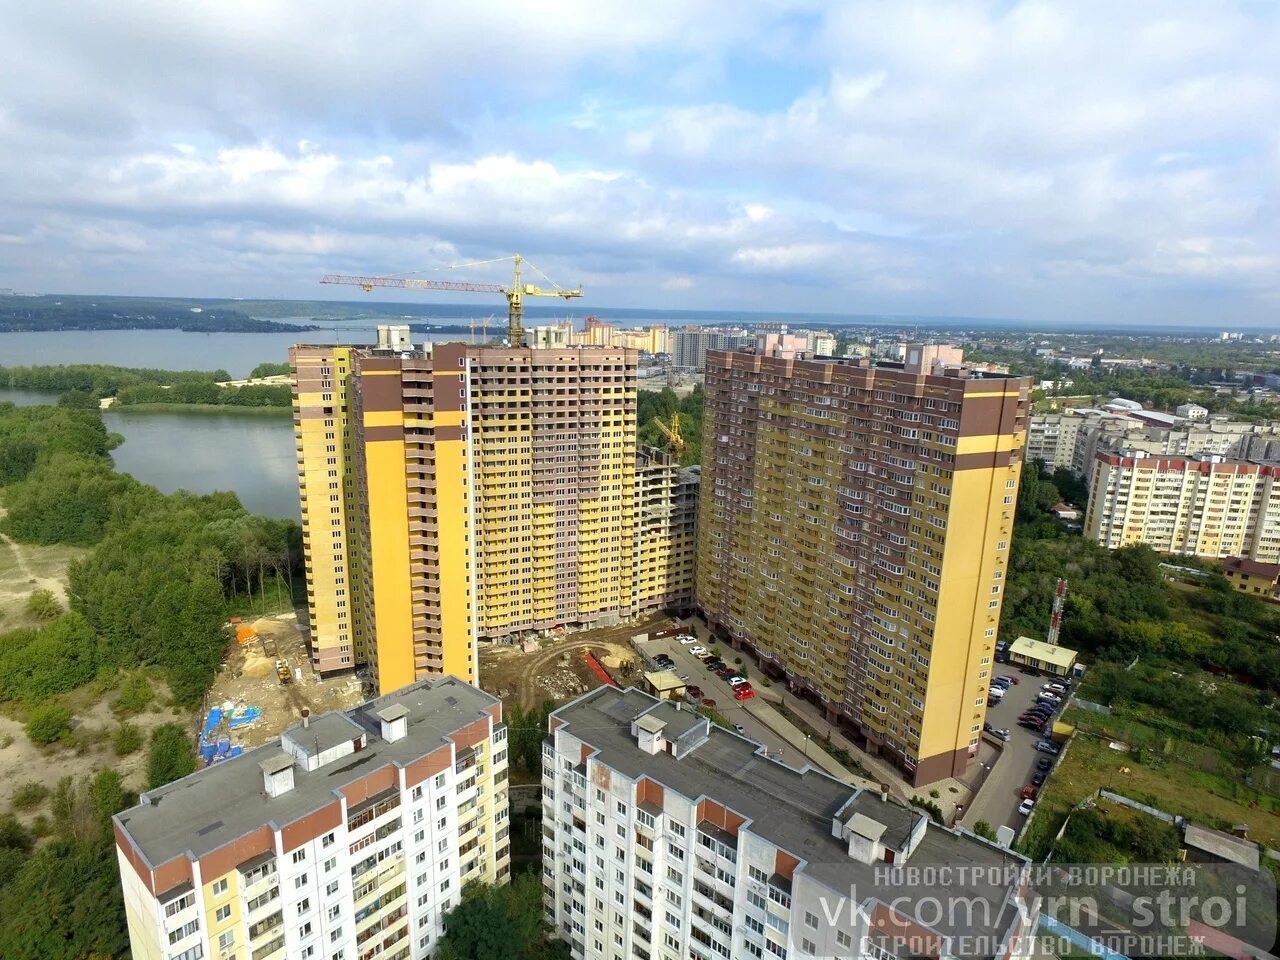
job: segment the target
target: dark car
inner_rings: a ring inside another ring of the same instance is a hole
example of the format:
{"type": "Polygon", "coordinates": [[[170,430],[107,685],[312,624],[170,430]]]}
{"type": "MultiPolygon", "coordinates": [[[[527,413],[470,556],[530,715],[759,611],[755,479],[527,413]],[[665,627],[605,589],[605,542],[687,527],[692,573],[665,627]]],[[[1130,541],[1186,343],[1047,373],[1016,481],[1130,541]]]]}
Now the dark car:
{"type": "Polygon", "coordinates": [[[686,695],[692,699],[699,700],[703,697],[703,693],[700,687],[696,685],[691,685],[686,688],[686,695]]]}
{"type": "Polygon", "coordinates": [[[730,666],[726,666],[716,671],[717,676],[723,679],[727,679],[732,676],[735,676],[737,672],[735,667],[730,666]]]}
{"type": "Polygon", "coordinates": [[[1053,760],[1048,757],[1044,757],[1037,761],[1036,768],[1039,771],[1048,771],[1052,766],[1053,760]]]}
{"type": "Polygon", "coordinates": [[[1026,712],[1019,716],[1019,721],[1026,721],[1033,720],[1039,722],[1043,722],[1043,718],[1039,714],[1032,712],[1026,712]]]}
{"type": "Polygon", "coordinates": [[[1044,783],[1047,777],[1047,772],[1036,772],[1031,779],[1032,784],[1038,787],[1044,783]]]}

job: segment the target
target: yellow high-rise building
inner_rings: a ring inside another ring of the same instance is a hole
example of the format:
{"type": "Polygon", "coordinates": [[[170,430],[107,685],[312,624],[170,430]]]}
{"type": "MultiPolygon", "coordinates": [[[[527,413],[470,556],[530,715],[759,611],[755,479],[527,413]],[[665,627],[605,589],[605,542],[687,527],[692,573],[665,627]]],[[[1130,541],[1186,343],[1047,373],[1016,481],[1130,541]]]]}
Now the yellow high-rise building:
{"type": "Polygon", "coordinates": [[[769,671],[824,707],[831,721],[844,721],[868,747],[896,761],[917,785],[962,773],[976,753],[986,709],[1026,428],[1029,382],[1008,376],[970,375],[938,350],[911,349],[906,364],[797,359],[794,351],[708,351],[696,598],[709,623],[736,645],[750,645],[769,671]]]}
{"type": "Polygon", "coordinates": [[[367,662],[383,694],[423,677],[446,674],[477,682],[476,642],[550,630],[616,623],[673,599],[688,604],[692,588],[692,499],[697,475],[647,463],[636,472],[636,351],[604,347],[492,348],[442,342],[412,349],[404,332],[366,348],[297,347],[292,354],[298,369],[299,459],[313,644],[358,637],[360,653],[346,667],[367,662]],[[342,370],[349,404],[328,413],[320,370],[342,370]],[[650,504],[666,495],[674,500],[665,520],[636,510],[640,488],[650,504]],[[316,515],[316,496],[329,512],[316,515]]]}

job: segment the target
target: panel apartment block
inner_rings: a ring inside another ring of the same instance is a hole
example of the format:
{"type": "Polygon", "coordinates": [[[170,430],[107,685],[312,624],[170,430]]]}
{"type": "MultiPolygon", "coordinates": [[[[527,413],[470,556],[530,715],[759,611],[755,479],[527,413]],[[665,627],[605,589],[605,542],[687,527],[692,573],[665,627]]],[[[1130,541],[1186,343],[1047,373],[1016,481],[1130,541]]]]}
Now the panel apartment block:
{"type": "Polygon", "coordinates": [[[137,960],[358,960],[420,960],[429,956],[441,935],[443,917],[460,902],[462,886],[472,880],[502,884],[509,876],[506,732],[498,700],[456,679],[424,681],[345,713],[330,713],[290,728],[278,740],[141,796],[140,804],[113,818],[133,958],[137,960]]]}
{"type": "Polygon", "coordinates": [[[684,609],[692,606],[696,547],[696,522],[700,467],[682,467],[674,457],[662,450],[646,447],[639,450],[634,500],[636,514],[635,589],[635,613],[646,613],[669,609],[684,609]]]}
{"type": "Polygon", "coordinates": [[[1023,379],[885,362],[814,360],[715,350],[708,355],[696,599],[709,622],[736,645],[748,644],[773,671],[824,706],[830,718],[852,723],[868,748],[893,758],[917,785],[964,772],[981,735],[1025,436],[1029,382],[1023,379]]]}
{"type": "Polygon", "coordinates": [[[298,470],[304,562],[307,578],[307,633],[313,669],[322,674],[349,671],[365,659],[364,635],[355,615],[362,608],[357,579],[348,556],[355,542],[356,488],[349,411],[349,382],[352,366],[352,347],[321,345],[291,347],[290,362],[293,372],[293,417],[298,470]]]}
{"type": "Polygon", "coordinates": [[[1038,919],[1036,900],[1023,888],[1025,859],[985,841],[931,824],[926,814],[887,799],[887,795],[851,787],[809,767],[798,770],[766,757],[764,747],[677,706],[639,691],[602,687],[555,711],[543,749],[543,885],[547,917],[576,960],[764,960],[812,957],[869,958],[980,956],[1009,960],[1029,956],[1038,919]],[[937,871],[937,883],[910,883],[906,872],[921,876],[937,871]],[[926,904],[964,903],[964,909],[928,909],[926,904]]]}
{"type": "Polygon", "coordinates": [[[1239,557],[1266,563],[1280,563],[1280,465],[1251,463],[1212,457],[1196,458],[1147,456],[1140,453],[1100,453],[1095,457],[1083,533],[1109,549],[1143,543],[1161,552],[1214,558],[1239,557]]]}

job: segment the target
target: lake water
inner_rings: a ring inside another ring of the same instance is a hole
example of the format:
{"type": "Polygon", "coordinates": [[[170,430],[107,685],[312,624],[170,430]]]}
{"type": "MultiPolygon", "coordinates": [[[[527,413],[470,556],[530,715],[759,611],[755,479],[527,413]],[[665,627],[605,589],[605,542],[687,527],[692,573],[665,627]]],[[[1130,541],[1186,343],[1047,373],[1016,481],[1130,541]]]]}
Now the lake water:
{"type": "MultiPolygon", "coordinates": [[[[295,521],[300,517],[296,480],[296,466],[292,420],[286,411],[278,414],[250,414],[195,411],[175,412],[125,408],[103,412],[107,429],[122,435],[126,441],[111,453],[118,469],[167,493],[183,488],[197,493],[233,490],[248,510],[295,521]]],[[[0,399],[24,405],[56,402],[56,396],[30,391],[0,390],[0,399]]]]}
{"type": "MultiPolygon", "coordinates": [[[[319,343],[372,343],[377,339],[373,325],[354,323],[330,326],[320,330],[272,333],[195,333],[172,330],[122,330],[0,333],[0,366],[92,363],[173,370],[226,370],[234,377],[244,377],[261,362],[287,362],[289,347],[298,342],[319,343]]],[[[470,341],[470,334],[431,334],[413,333],[412,340],[470,341]]]]}

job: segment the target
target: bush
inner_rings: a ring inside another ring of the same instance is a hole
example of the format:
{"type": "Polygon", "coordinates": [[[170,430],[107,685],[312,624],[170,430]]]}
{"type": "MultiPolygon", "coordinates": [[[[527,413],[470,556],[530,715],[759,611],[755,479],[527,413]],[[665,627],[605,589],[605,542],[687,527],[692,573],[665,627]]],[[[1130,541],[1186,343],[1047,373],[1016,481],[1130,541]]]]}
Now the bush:
{"type": "Polygon", "coordinates": [[[153,732],[147,758],[148,789],[154,789],[187,775],[196,770],[191,741],[182,727],[175,723],[168,723],[156,728],[153,732]]]}
{"type": "Polygon", "coordinates": [[[32,809],[41,804],[48,795],[49,791],[44,785],[33,781],[20,785],[11,796],[11,803],[14,809],[23,811],[32,809]]]}
{"type": "Polygon", "coordinates": [[[124,682],[112,708],[117,715],[123,717],[131,716],[143,712],[154,699],[154,691],[145,675],[138,673],[133,673],[124,682]]]}
{"type": "Polygon", "coordinates": [[[42,838],[48,836],[52,831],[52,824],[49,818],[43,814],[39,814],[33,820],[30,829],[32,835],[37,838],[42,838]]]}
{"type": "Polygon", "coordinates": [[[55,619],[62,614],[62,608],[52,592],[46,589],[39,589],[31,593],[26,604],[27,611],[38,619],[46,621],[55,619]]]}
{"type": "Polygon", "coordinates": [[[134,725],[122,722],[113,735],[112,740],[113,750],[117,756],[125,756],[137,751],[142,746],[142,735],[140,730],[134,725]]]}
{"type": "Polygon", "coordinates": [[[995,831],[987,821],[983,820],[979,820],[973,825],[972,832],[977,835],[991,841],[996,841],[996,836],[995,831]]]}
{"type": "Polygon", "coordinates": [[[56,704],[47,704],[33,709],[28,716],[25,726],[26,731],[32,742],[41,745],[51,744],[64,738],[70,733],[73,714],[70,709],[56,704]]]}

